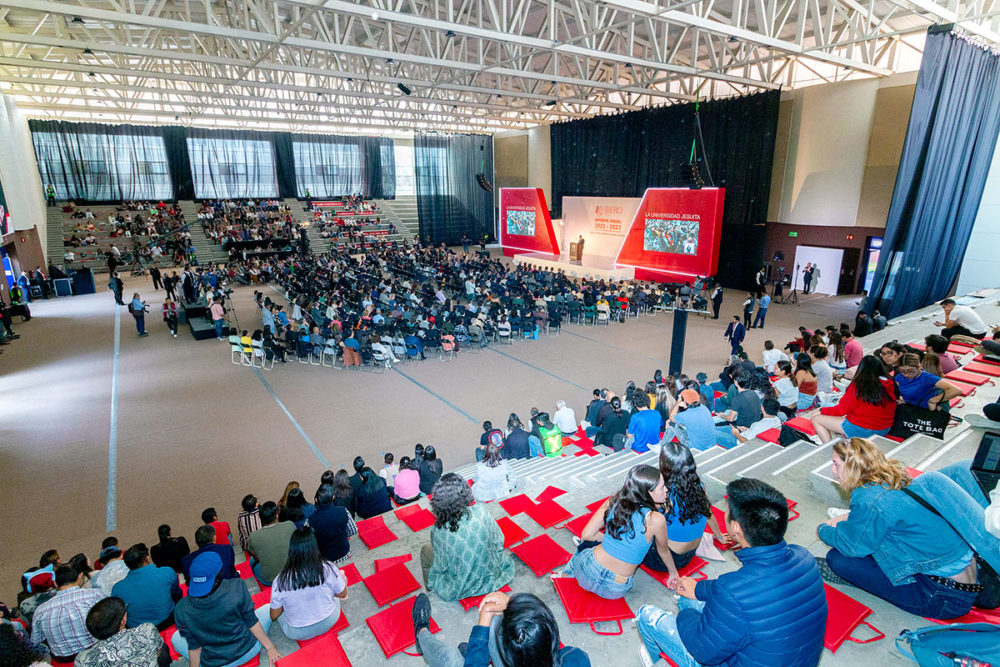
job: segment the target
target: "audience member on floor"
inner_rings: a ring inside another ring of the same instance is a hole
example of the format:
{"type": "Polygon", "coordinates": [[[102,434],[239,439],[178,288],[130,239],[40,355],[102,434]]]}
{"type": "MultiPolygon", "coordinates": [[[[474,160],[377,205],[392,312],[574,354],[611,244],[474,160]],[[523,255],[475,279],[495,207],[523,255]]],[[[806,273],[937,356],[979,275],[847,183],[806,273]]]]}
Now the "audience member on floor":
{"type": "Polygon", "coordinates": [[[730,426],[731,431],[727,433],[721,429],[717,433],[718,444],[728,449],[746,442],[771,429],[780,429],[782,421],[778,415],[781,411],[779,402],[774,399],[765,399],[761,402],[763,417],[748,427],[730,426]]]}
{"type": "Polygon", "coordinates": [[[667,489],[658,469],[647,465],[638,465],[628,470],[623,488],[602,504],[590,519],[582,532],[577,552],[561,572],[561,576],[574,576],[581,587],[607,599],[622,598],[632,587],[634,574],[654,543],[656,551],[669,573],[668,586],[673,590],[679,581],[679,575],[670,550],[665,516],[656,509],[667,501],[667,489]]]}
{"type": "Polygon", "coordinates": [[[601,389],[594,389],[592,399],[586,408],[584,421],[586,422],[585,433],[587,436],[592,438],[596,435],[598,428],[595,424],[601,409],[607,402],[602,394],[601,389]]]}
{"type": "Polygon", "coordinates": [[[72,662],[78,653],[94,644],[95,640],[86,627],[86,617],[92,607],[107,596],[103,590],[81,588],[82,576],[72,565],[64,564],[55,567],[55,583],[57,591],[53,597],[39,605],[34,613],[31,625],[31,640],[36,645],[44,643],[48,646],[51,656],[60,662],[72,662]]]}
{"type": "Polygon", "coordinates": [[[417,500],[421,497],[420,486],[420,476],[418,471],[413,468],[411,457],[403,456],[399,465],[399,473],[396,475],[394,487],[394,498],[397,504],[403,505],[411,503],[417,500]]]}
{"type": "Polygon", "coordinates": [[[250,533],[260,528],[262,524],[259,515],[258,499],[252,494],[247,494],[241,502],[242,511],[237,516],[237,522],[240,546],[245,551],[247,548],[248,540],[250,533]]]}
{"type": "Polygon", "coordinates": [[[657,410],[651,408],[644,392],[636,390],[634,403],[638,404],[635,411],[630,418],[627,430],[626,446],[630,446],[633,452],[642,453],[649,451],[650,447],[657,445],[660,441],[660,437],[664,424],[660,414],[657,410]]]}
{"type": "Polygon", "coordinates": [[[399,465],[394,463],[394,455],[387,451],[384,455],[384,467],[378,472],[379,476],[383,478],[387,485],[391,495],[395,477],[399,471],[399,465]]]}
{"type": "Polygon", "coordinates": [[[874,435],[886,435],[892,426],[897,404],[895,383],[883,375],[883,366],[875,356],[868,355],[863,358],[851,383],[836,405],[822,408],[819,414],[812,417],[812,422],[822,443],[829,442],[835,433],[851,438],[862,438],[874,435]]]}
{"type": "Polygon", "coordinates": [[[352,463],[354,474],[350,476],[350,481],[352,488],[356,491],[360,486],[362,482],[361,472],[367,467],[364,459],[360,456],[356,456],[352,463]]]}
{"type": "Polygon", "coordinates": [[[773,385],[781,413],[788,419],[795,417],[797,411],[798,397],[798,387],[795,385],[792,366],[789,361],[779,361],[776,366],[775,373],[777,377],[773,385]]]}
{"type": "Polygon", "coordinates": [[[332,563],[322,558],[313,529],[307,526],[293,531],[287,546],[286,563],[275,579],[272,588],[270,607],[270,618],[277,621],[286,637],[299,641],[308,640],[326,633],[336,624],[341,615],[341,601],[348,598],[347,581],[345,575],[332,563]]]}
{"type": "Polygon", "coordinates": [[[624,447],[627,431],[631,417],[630,413],[622,409],[621,399],[613,395],[606,407],[609,413],[601,419],[601,427],[594,437],[594,444],[607,446],[615,451],[621,451],[624,447]]]}
{"type": "Polygon", "coordinates": [[[795,356],[796,365],[793,377],[795,385],[798,389],[797,411],[802,412],[812,409],[817,400],[818,386],[817,377],[813,370],[810,355],[798,352],[795,356]]]}
{"type": "Polygon", "coordinates": [[[940,335],[950,340],[954,336],[958,335],[982,340],[987,334],[987,326],[975,310],[968,306],[957,306],[955,299],[947,298],[940,302],[945,317],[944,321],[935,321],[933,325],[942,327],[940,335]]]}
{"type": "Polygon", "coordinates": [[[679,393],[677,402],[670,413],[669,420],[665,427],[662,443],[670,443],[682,428],[688,441],[687,445],[692,449],[701,451],[717,445],[717,435],[714,420],[711,413],[706,406],[701,403],[701,396],[695,391],[691,389],[685,389],[679,393]]]}
{"type": "Polygon", "coordinates": [[[730,401],[729,410],[716,416],[729,423],[717,427],[717,434],[730,434],[730,426],[748,427],[760,420],[762,413],[760,395],[752,388],[753,377],[750,371],[742,370],[733,378],[737,392],[736,396],[730,401]]]}
{"type": "Polygon", "coordinates": [[[419,489],[423,494],[427,494],[431,493],[434,486],[441,476],[443,471],[443,462],[437,458],[436,451],[433,446],[428,445],[424,450],[423,459],[419,465],[418,471],[420,479],[419,489]]]}
{"type": "Polygon", "coordinates": [[[571,436],[575,434],[577,429],[577,423],[574,411],[566,405],[565,401],[561,400],[556,402],[556,409],[552,416],[553,423],[559,428],[563,435],[567,436],[571,436]]]}
{"type": "Polygon", "coordinates": [[[500,591],[488,594],[480,604],[478,624],[473,627],[464,655],[459,647],[448,646],[442,639],[430,633],[431,604],[428,595],[421,593],[415,601],[412,615],[417,646],[427,664],[433,667],[523,667],[590,667],[591,663],[587,654],[580,649],[562,644],[557,623],[550,609],[536,595],[529,593],[514,593],[511,597],[500,591]]]}
{"type": "Polygon", "coordinates": [[[562,433],[558,427],[552,422],[547,412],[540,412],[534,420],[537,426],[537,436],[542,446],[543,453],[547,457],[559,457],[562,453],[562,433]]]}
{"type": "Polygon", "coordinates": [[[713,580],[697,581],[689,577],[682,578],[677,589],[679,610],[676,615],[653,605],[644,605],[638,612],[638,630],[643,643],[639,650],[643,666],[652,667],[653,657],[663,653],[679,667],[693,667],[699,665],[782,665],[792,667],[816,667],[824,647],[827,607],[823,584],[814,558],[804,547],[786,544],[784,537],[788,522],[787,500],[779,491],[759,480],[742,477],[727,484],[726,531],[741,548],[735,553],[742,566],[713,580]]]}
{"type": "Polygon", "coordinates": [[[343,507],[350,513],[352,517],[356,517],[355,504],[355,490],[350,481],[350,477],[345,469],[340,469],[334,476],[332,483],[334,490],[334,497],[333,504],[339,506],[343,507]]]}
{"type": "Polygon", "coordinates": [[[202,511],[201,516],[202,522],[207,525],[211,525],[215,530],[215,544],[234,546],[231,530],[228,522],[220,521],[214,507],[209,507],[202,511]]]}
{"type": "Polygon", "coordinates": [[[432,489],[431,509],[436,519],[431,531],[430,542],[421,548],[420,557],[425,587],[435,592],[442,600],[453,601],[497,590],[513,581],[515,570],[511,554],[504,550],[504,536],[498,524],[483,504],[473,504],[472,493],[465,480],[455,473],[446,473],[432,489]]]}
{"type": "Polygon", "coordinates": [[[530,434],[522,428],[522,424],[517,414],[510,413],[507,423],[506,432],[500,434],[499,442],[493,443],[502,447],[500,451],[504,459],[511,460],[527,459],[532,456],[529,442],[530,434]]]}
{"type": "Polygon", "coordinates": [[[954,398],[961,396],[962,392],[954,385],[948,381],[930,373],[923,369],[920,357],[914,353],[906,353],[900,356],[899,366],[893,379],[898,387],[900,400],[907,404],[927,410],[935,411],[940,410],[949,411],[950,401],[954,398]]]}
{"type": "Polygon", "coordinates": [[[130,570],[127,576],[113,587],[112,595],[123,600],[128,606],[130,614],[128,627],[133,628],[145,623],[152,623],[160,632],[174,625],[173,611],[175,604],[182,596],[178,581],[177,573],[171,568],[152,565],[147,545],[140,543],[130,547],[124,554],[124,562],[130,570]]]}
{"type": "Polygon", "coordinates": [[[777,363],[780,361],[788,361],[789,359],[785,352],[775,349],[772,341],[768,340],[764,342],[763,361],[763,367],[771,374],[775,373],[777,363]]]}
{"type": "Polygon", "coordinates": [[[228,544],[217,544],[215,528],[211,525],[206,524],[199,527],[195,533],[195,539],[197,550],[189,554],[182,559],[182,571],[186,582],[190,582],[190,567],[195,558],[207,552],[213,552],[218,555],[223,565],[222,570],[223,579],[236,577],[235,562],[235,554],[232,546],[228,544]]]}
{"type": "Polygon", "coordinates": [[[124,554],[118,546],[114,544],[103,548],[99,556],[98,563],[103,565],[97,573],[93,575],[91,580],[92,588],[100,589],[106,595],[111,595],[114,585],[126,577],[129,571],[123,559],[124,554]]]}
{"type": "Polygon", "coordinates": [[[359,518],[368,519],[388,511],[393,507],[385,481],[368,467],[362,473],[362,484],[357,490],[355,496],[355,509],[359,518]]]}
{"type": "Polygon", "coordinates": [[[354,520],[345,508],[333,505],[333,487],[328,484],[322,484],[316,493],[316,510],[309,519],[309,525],[313,528],[318,545],[324,559],[339,565],[347,561],[351,555],[349,538],[357,533],[357,527],[354,520]]]}
{"type": "Polygon", "coordinates": [[[825,578],[833,583],[854,585],[909,612],[926,618],[946,620],[965,615],[981,595],[995,598],[997,590],[985,591],[978,573],[974,552],[958,532],[959,526],[925,507],[911,495],[925,496],[911,488],[912,480],[899,461],[887,459],[879,448],[866,439],[853,438],[833,444],[833,474],[843,489],[850,494],[850,511],[833,517],[818,527],[817,536],[831,548],[824,559],[819,559],[825,578]]]}
{"type": "Polygon", "coordinates": [[[89,558],[83,553],[78,553],[67,562],[76,569],[76,571],[82,574],[82,579],[81,588],[87,589],[92,588],[92,577],[95,572],[91,566],[89,558]]]}
{"type": "MultiPolygon", "coordinates": [[[[696,465],[690,449],[686,445],[676,442],[665,442],[659,451],[659,469],[667,491],[667,497],[663,510],[667,525],[668,545],[676,568],[680,570],[687,566],[694,557],[709,520],[713,513],[703,485],[697,473],[696,465]]],[[[660,573],[668,571],[654,542],[641,564],[660,573]]],[[[725,544],[730,544],[732,539],[714,519],[709,527],[716,539],[725,544]]]]}
{"type": "Polygon", "coordinates": [[[181,564],[185,557],[192,551],[188,545],[186,537],[171,537],[170,532],[170,525],[162,524],[156,531],[160,537],[160,541],[149,548],[149,554],[154,564],[160,567],[169,567],[179,574],[184,571],[181,564]]]}
{"type": "Polygon", "coordinates": [[[97,641],[94,645],[78,654],[73,664],[77,667],[168,667],[171,663],[170,654],[156,627],[150,623],[130,624],[129,612],[132,607],[119,597],[108,597],[95,604],[86,616],[86,628],[97,641]]]}
{"type": "Polygon", "coordinates": [[[295,530],[294,524],[289,521],[279,522],[277,505],[272,501],[267,501],[260,507],[259,514],[262,527],[250,534],[246,550],[250,558],[250,566],[255,578],[262,587],[270,586],[277,575],[284,568],[288,555],[288,546],[291,535],[295,530]]]}
{"type": "Polygon", "coordinates": [[[204,553],[199,555],[191,565],[191,581],[187,595],[175,607],[177,631],[172,638],[173,649],[190,661],[191,667],[236,667],[250,660],[264,648],[271,665],[282,657],[267,634],[272,623],[266,604],[255,611],[247,586],[240,580],[223,578],[223,562],[216,553],[204,553]]]}
{"type": "Polygon", "coordinates": [[[9,667],[48,667],[50,663],[45,659],[46,651],[42,648],[34,646],[24,632],[19,630],[21,626],[6,622],[0,622],[0,656],[4,656],[5,665],[9,667]]]}
{"type": "Polygon", "coordinates": [[[472,487],[473,498],[478,502],[487,502],[508,497],[516,485],[516,477],[511,470],[507,460],[501,456],[501,451],[494,444],[488,443],[483,460],[477,463],[473,476],[474,483],[472,487]]]}
{"type": "Polygon", "coordinates": [[[829,354],[828,347],[824,344],[816,344],[809,347],[808,352],[811,363],[811,370],[815,374],[817,383],[817,391],[823,393],[830,393],[833,389],[833,370],[827,361],[829,354]]]}

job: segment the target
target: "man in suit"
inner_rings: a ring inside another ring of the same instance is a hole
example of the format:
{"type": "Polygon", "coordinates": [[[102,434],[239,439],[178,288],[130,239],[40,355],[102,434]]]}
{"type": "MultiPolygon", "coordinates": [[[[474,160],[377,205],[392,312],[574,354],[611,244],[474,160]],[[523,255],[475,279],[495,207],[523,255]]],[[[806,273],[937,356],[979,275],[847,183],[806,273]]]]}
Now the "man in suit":
{"type": "Polygon", "coordinates": [[[186,265],[181,279],[182,281],[182,289],[185,302],[192,302],[196,301],[197,296],[195,284],[195,276],[189,265],[186,265]]]}
{"type": "Polygon", "coordinates": [[[813,276],[811,263],[807,263],[805,267],[802,272],[803,286],[803,295],[809,294],[811,282],[813,276]]]}
{"type": "Polygon", "coordinates": [[[584,247],[585,241],[581,234],[577,240],[578,250],[578,260],[582,262],[582,258],[584,247]]]}
{"type": "Polygon", "coordinates": [[[731,354],[735,355],[738,354],[740,347],[745,337],[746,329],[740,319],[740,315],[734,315],[725,332],[723,337],[730,341],[731,349],[731,354]]]}
{"type": "Polygon", "coordinates": [[[154,290],[158,289],[162,286],[161,277],[161,271],[155,266],[150,267],[150,275],[152,279],[154,290]]]}

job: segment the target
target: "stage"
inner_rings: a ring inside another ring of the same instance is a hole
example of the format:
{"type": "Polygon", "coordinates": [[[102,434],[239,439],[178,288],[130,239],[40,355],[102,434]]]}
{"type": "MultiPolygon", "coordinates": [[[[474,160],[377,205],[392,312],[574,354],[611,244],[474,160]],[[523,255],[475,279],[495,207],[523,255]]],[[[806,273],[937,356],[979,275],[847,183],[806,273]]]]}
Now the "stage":
{"type": "Polygon", "coordinates": [[[634,268],[628,267],[616,268],[614,258],[606,256],[588,255],[585,250],[582,261],[570,261],[568,253],[557,255],[547,253],[535,252],[519,253],[513,256],[513,260],[516,265],[529,264],[552,270],[562,270],[570,277],[625,281],[634,279],[635,273],[634,268]]]}

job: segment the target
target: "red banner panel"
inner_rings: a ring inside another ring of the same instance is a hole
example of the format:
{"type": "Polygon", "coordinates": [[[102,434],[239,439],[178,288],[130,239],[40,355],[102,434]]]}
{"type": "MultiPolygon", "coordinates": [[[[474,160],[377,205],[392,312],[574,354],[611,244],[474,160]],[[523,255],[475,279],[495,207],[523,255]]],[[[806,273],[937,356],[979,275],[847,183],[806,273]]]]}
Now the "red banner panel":
{"type": "Polygon", "coordinates": [[[691,281],[696,277],[714,275],[718,267],[724,197],[724,188],[689,189],[683,188],[649,188],[645,193],[616,259],[616,266],[636,268],[636,279],[691,281]]]}
{"type": "Polygon", "coordinates": [[[538,188],[501,188],[500,199],[500,239],[505,255],[510,256],[523,252],[539,252],[558,255],[560,251],[543,191],[538,188]]]}

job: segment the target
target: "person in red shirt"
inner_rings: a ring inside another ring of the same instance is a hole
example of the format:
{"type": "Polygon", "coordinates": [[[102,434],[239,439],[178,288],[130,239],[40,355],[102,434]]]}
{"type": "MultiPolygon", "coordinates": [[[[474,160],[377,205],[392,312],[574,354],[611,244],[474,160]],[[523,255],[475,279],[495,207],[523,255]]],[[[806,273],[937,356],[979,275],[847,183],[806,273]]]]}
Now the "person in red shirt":
{"type": "Polygon", "coordinates": [[[812,422],[823,443],[829,442],[834,434],[860,438],[887,434],[893,423],[897,402],[895,382],[883,375],[884,369],[882,362],[871,354],[862,358],[852,381],[837,405],[822,408],[819,415],[813,417],[812,422]]]}
{"type": "Polygon", "coordinates": [[[233,545],[229,523],[223,521],[219,521],[216,511],[214,507],[209,507],[202,511],[201,517],[204,524],[212,526],[215,530],[215,544],[222,545],[233,545]]]}

